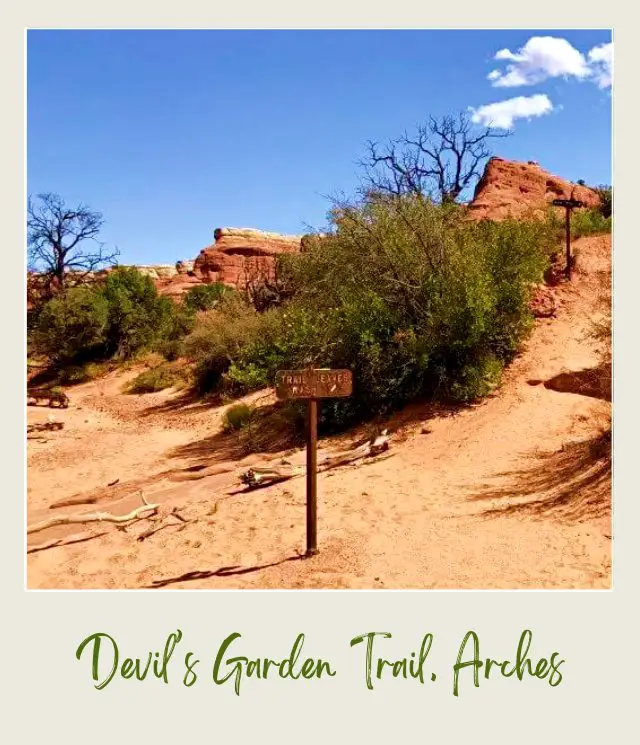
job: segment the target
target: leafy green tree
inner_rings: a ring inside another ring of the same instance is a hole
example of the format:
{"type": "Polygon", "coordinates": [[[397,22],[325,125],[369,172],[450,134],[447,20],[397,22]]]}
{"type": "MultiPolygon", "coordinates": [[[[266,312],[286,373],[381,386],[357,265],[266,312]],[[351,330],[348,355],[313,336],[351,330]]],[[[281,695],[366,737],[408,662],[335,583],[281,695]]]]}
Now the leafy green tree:
{"type": "Polygon", "coordinates": [[[168,298],[159,296],[152,279],[132,267],[118,267],[107,276],[102,289],[102,293],[108,305],[108,320],[107,341],[109,353],[122,358],[127,358],[140,351],[152,348],[154,344],[166,338],[174,327],[174,303],[168,298]]]}
{"type": "Polygon", "coordinates": [[[70,289],[46,303],[39,314],[33,336],[34,347],[55,362],[63,364],[95,358],[104,354],[107,336],[109,309],[105,297],[98,291],[84,286],[70,289]]]}

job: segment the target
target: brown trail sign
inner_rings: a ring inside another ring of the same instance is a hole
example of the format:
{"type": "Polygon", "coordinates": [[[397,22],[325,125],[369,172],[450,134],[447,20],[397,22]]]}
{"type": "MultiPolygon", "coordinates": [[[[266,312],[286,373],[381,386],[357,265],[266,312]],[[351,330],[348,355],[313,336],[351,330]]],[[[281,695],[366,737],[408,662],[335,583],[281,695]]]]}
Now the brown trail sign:
{"type": "Polygon", "coordinates": [[[583,202],[572,198],[568,199],[554,199],[552,203],[555,206],[565,207],[565,227],[566,249],[566,266],[565,270],[567,278],[571,280],[572,263],[571,258],[571,233],[570,229],[571,219],[571,210],[585,206],[583,202]]]}
{"type": "Polygon", "coordinates": [[[306,498],[306,556],[314,556],[317,551],[317,399],[350,396],[352,392],[352,373],[348,370],[313,369],[279,371],[276,375],[276,394],[279,399],[307,399],[306,498]]]}

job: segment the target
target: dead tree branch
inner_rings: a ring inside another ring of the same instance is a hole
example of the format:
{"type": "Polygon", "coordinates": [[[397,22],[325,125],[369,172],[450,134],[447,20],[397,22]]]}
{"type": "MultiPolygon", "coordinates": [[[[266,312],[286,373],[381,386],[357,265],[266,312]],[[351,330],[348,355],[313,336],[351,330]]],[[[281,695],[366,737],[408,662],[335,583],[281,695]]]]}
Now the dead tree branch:
{"type": "Polygon", "coordinates": [[[106,522],[118,524],[128,523],[134,520],[139,519],[143,516],[148,517],[156,513],[159,508],[160,504],[151,504],[146,501],[143,495],[141,495],[144,504],[125,515],[114,515],[108,512],[102,512],[88,513],[54,517],[40,522],[27,528],[27,534],[32,534],[56,526],[70,524],[84,524],[96,522],[106,522]]]}
{"type": "MultiPolygon", "coordinates": [[[[279,464],[269,465],[262,467],[257,466],[249,469],[240,475],[240,480],[245,485],[247,490],[260,488],[291,479],[305,474],[306,470],[304,466],[295,466],[285,461],[279,464]]],[[[337,454],[325,456],[318,464],[318,473],[342,466],[352,464],[363,459],[374,458],[389,449],[389,437],[386,429],[381,435],[357,448],[337,454]]]]}
{"type": "Polygon", "coordinates": [[[470,187],[480,178],[484,164],[491,155],[488,141],[510,136],[511,131],[501,131],[490,126],[478,127],[464,111],[455,116],[448,115],[438,119],[430,117],[426,123],[419,126],[414,135],[405,134],[384,144],[371,141],[367,143],[367,156],[361,163],[364,169],[367,191],[395,196],[410,194],[425,196],[442,203],[455,203],[466,189],[470,187]]]}
{"type": "Polygon", "coordinates": [[[82,281],[92,272],[105,265],[113,264],[119,253],[117,249],[110,251],[105,250],[105,244],[99,241],[98,237],[104,221],[101,213],[90,210],[87,206],[80,204],[73,208],[67,206],[61,197],[55,194],[48,193],[38,195],[39,203],[35,203],[29,197],[27,226],[28,232],[28,250],[29,268],[44,275],[46,292],[52,292],[52,287],[63,289],[71,276],[76,281],[82,281]]]}

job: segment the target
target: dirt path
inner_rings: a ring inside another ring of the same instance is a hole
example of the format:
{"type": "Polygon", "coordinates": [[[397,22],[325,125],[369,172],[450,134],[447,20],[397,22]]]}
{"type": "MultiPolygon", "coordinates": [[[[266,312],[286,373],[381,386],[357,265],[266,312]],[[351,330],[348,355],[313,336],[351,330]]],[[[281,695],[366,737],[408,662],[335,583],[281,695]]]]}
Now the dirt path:
{"type": "MultiPolygon", "coordinates": [[[[596,368],[599,354],[586,334],[600,306],[603,290],[610,278],[610,239],[598,237],[580,240],[580,267],[572,286],[557,289],[558,317],[539,321],[525,349],[507,373],[500,391],[482,404],[448,416],[430,416],[427,407],[414,406],[404,411],[390,426],[399,426],[392,438],[391,457],[370,464],[338,469],[319,475],[319,556],[299,561],[304,542],[304,478],[241,495],[228,495],[240,466],[264,460],[254,455],[240,464],[219,434],[223,409],[204,405],[176,406],[177,394],[123,395],[120,387],[133,372],[73,388],[68,411],[29,407],[29,424],[54,416],[66,426],[29,442],[28,523],[58,514],[103,508],[121,514],[140,504],[138,491],[168,507],[177,506],[190,523],[182,528],[170,527],[141,542],[135,539],[145,522],[127,532],[108,525],[100,537],[28,554],[29,588],[603,588],[611,584],[610,465],[602,432],[610,415],[610,402],[586,386],[575,394],[575,378],[557,375],[596,368]],[[85,505],[50,509],[51,504],[80,495],[97,499],[94,507],[85,505]],[[209,466],[223,463],[213,475],[209,466]],[[201,479],[196,469],[208,467],[201,479]]],[[[80,532],[77,527],[51,529],[31,536],[30,544],[80,532]]]]}

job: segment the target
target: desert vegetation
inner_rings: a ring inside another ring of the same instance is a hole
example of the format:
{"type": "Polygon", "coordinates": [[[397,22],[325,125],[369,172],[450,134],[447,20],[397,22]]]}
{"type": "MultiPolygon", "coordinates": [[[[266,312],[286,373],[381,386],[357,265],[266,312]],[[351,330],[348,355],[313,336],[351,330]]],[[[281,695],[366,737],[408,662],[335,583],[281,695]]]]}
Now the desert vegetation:
{"type": "MultiPolygon", "coordinates": [[[[197,396],[213,394],[229,399],[272,385],[277,369],[316,366],[352,369],[355,378],[352,397],[329,401],[322,407],[321,430],[338,431],[367,418],[397,409],[416,398],[468,403],[488,395],[499,385],[504,367],[513,359],[532,326],[531,300],[564,238],[564,220],[550,208],[546,217],[472,221],[460,197],[479,179],[492,139],[505,135],[490,128],[479,129],[463,114],[457,117],[431,118],[414,133],[382,144],[369,143],[362,184],[355,198],[335,200],[323,230],[307,236],[304,252],[279,255],[273,272],[251,278],[242,293],[218,282],[194,286],[177,302],[159,294],[152,280],[133,268],[117,267],[98,281],[77,286],[65,279],[70,273],[88,272],[115,259],[98,240],[102,217],[82,205],[71,211],[57,195],[41,195],[39,208],[29,203],[29,254],[56,283],[57,291],[33,309],[29,323],[29,356],[46,360],[58,384],[82,382],[153,351],[164,361],[148,368],[129,384],[128,392],[143,393],[189,384],[197,396]],[[88,242],[99,248],[82,249],[88,242]]],[[[612,188],[599,186],[600,207],[575,211],[572,220],[573,238],[611,231],[612,188]]],[[[295,406],[288,407],[291,422],[301,419],[295,406]]],[[[243,429],[228,421],[230,431],[243,429]]]]}
{"type": "MultiPolygon", "coordinates": [[[[517,163],[497,162],[512,180],[477,212],[460,199],[478,171],[469,159],[463,184],[428,176],[428,159],[418,161],[412,182],[374,181],[371,170],[354,198],[334,200],[324,227],[298,241],[295,250],[260,254],[247,281],[237,245],[229,264],[239,279],[236,290],[214,279],[222,277],[213,246],[209,273],[180,275],[179,292],[162,277],[129,266],[88,273],[82,283],[71,269],[31,302],[28,327],[29,392],[30,407],[30,524],[34,534],[64,527],[64,534],[28,544],[33,586],[108,586],[223,585],[235,574],[240,586],[548,587],[605,586],[610,581],[611,375],[610,233],[612,224],[612,189],[598,186],[600,205],[586,189],[580,195],[592,206],[573,211],[571,228],[576,244],[573,281],[565,278],[565,225],[561,212],[545,207],[552,195],[571,193],[574,185],[517,163]],[[351,369],[354,385],[350,398],[322,400],[319,416],[321,465],[323,518],[322,571],[294,566],[302,528],[305,406],[297,400],[275,402],[272,389],[277,370],[310,366],[351,369]],[[95,520],[95,512],[51,515],[49,510],[103,503],[126,530],[101,528],[74,535],[72,523],[95,520]],[[90,562],[74,544],[86,540],[107,558],[90,562]],[[388,450],[359,463],[352,459],[381,439],[388,450]],[[205,569],[193,569],[201,546],[207,550],[205,569]],[[535,186],[541,199],[520,198],[535,186]],[[515,558],[505,567],[504,551],[515,558]]],[[[395,142],[394,155],[411,164],[411,143],[395,142]]],[[[393,163],[377,163],[376,177],[392,179],[393,163]]]]}
{"type": "MultiPolygon", "coordinates": [[[[105,362],[122,363],[153,351],[169,361],[146,370],[128,387],[130,392],[142,393],[191,384],[198,395],[217,394],[230,399],[272,385],[277,369],[313,366],[348,368],[354,372],[354,394],[350,398],[325,402],[320,425],[324,431],[337,431],[371,416],[388,413],[419,397],[468,403],[490,394],[499,384],[503,369],[513,358],[533,323],[529,303],[564,235],[563,221],[551,210],[546,219],[468,220],[465,207],[410,191],[399,195],[368,190],[356,200],[335,202],[322,233],[308,237],[305,252],[278,257],[275,280],[265,276],[262,286],[254,281],[243,294],[218,283],[191,288],[178,303],[159,295],[151,279],[132,268],[116,267],[103,281],[89,286],[68,287],[42,305],[30,333],[30,351],[49,360],[62,383],[82,382],[105,371],[105,362]],[[173,365],[175,359],[187,362],[189,370],[173,365]]],[[[578,210],[571,223],[574,237],[611,231],[610,192],[601,209],[578,210]]],[[[300,417],[292,410],[292,421],[300,417]]]]}
{"type": "Polygon", "coordinates": [[[372,197],[358,203],[338,205],[332,212],[330,228],[301,255],[282,257],[281,271],[287,275],[294,294],[284,306],[260,314],[239,297],[209,312],[186,340],[186,349],[196,365],[196,376],[201,389],[243,392],[270,385],[278,368],[325,366],[353,369],[355,384],[352,398],[323,405],[323,426],[338,429],[372,414],[386,412],[424,394],[468,401],[487,394],[498,384],[502,367],[513,357],[532,320],[528,307],[532,286],[540,281],[554,243],[553,227],[542,222],[473,223],[465,220],[462,209],[439,205],[414,194],[396,198],[372,197]]]}

